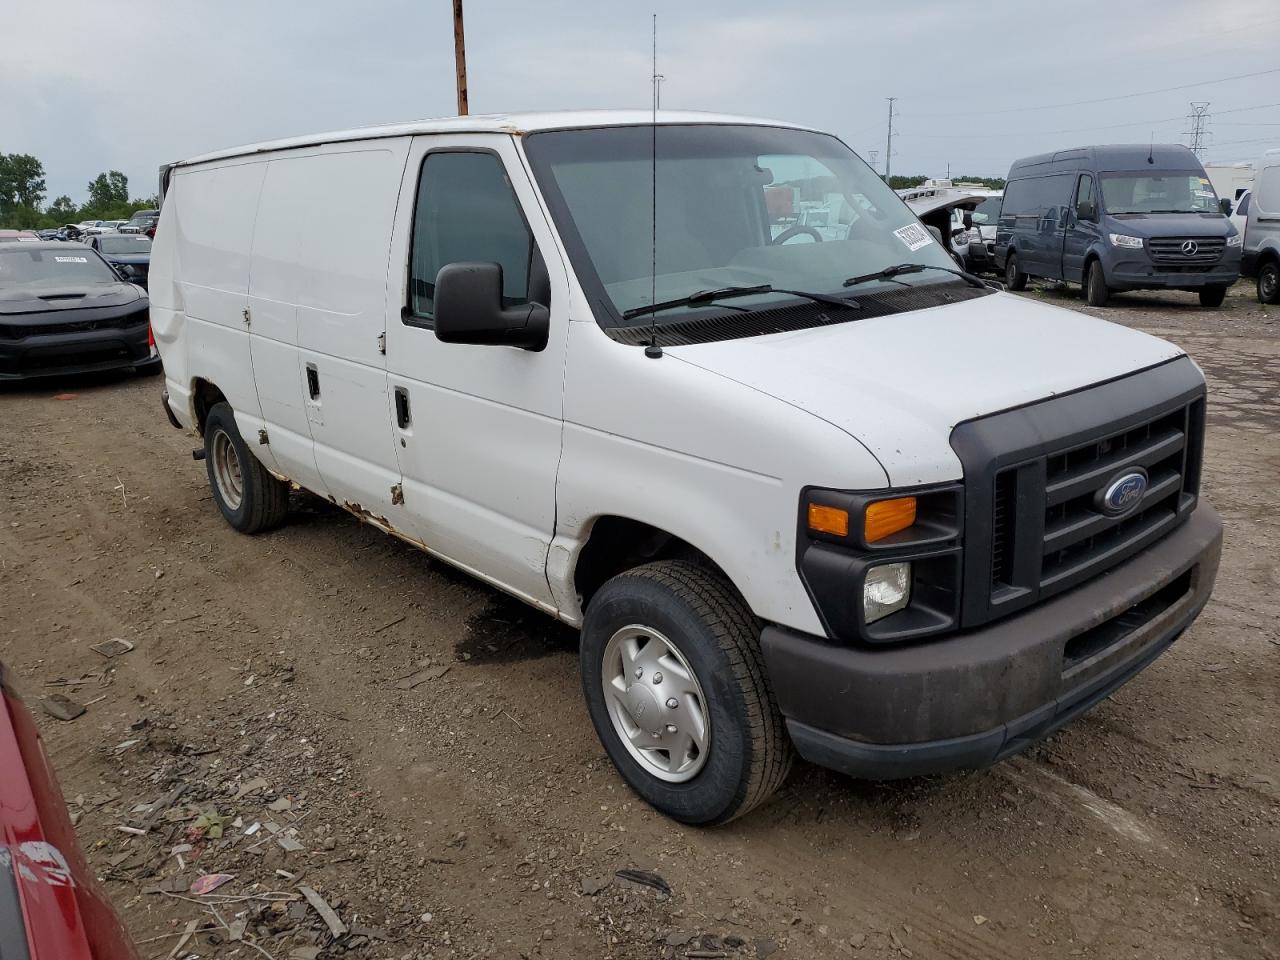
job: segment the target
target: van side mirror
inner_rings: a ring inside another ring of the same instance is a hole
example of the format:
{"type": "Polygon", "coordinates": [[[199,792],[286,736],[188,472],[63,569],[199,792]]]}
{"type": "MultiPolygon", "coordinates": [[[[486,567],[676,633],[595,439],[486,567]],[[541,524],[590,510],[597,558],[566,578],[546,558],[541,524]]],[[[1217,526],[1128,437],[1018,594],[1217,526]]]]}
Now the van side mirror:
{"type": "Polygon", "coordinates": [[[1230,216],[1232,213],[1232,201],[1228,198],[1221,198],[1219,201],[1220,212],[1225,216],[1230,216]]]}
{"type": "Polygon", "coordinates": [[[434,328],[437,339],[447,343],[515,346],[537,351],[546,347],[549,330],[550,311],[546,306],[533,302],[507,307],[502,306],[503,273],[499,263],[459,262],[446,265],[437,274],[434,295],[434,328]]]}
{"type": "Polygon", "coordinates": [[[1086,199],[1079,202],[1076,208],[1076,219],[1083,221],[1096,221],[1097,217],[1097,210],[1095,202],[1091,199],[1086,199]]]}
{"type": "Polygon", "coordinates": [[[971,211],[965,211],[963,214],[963,224],[966,229],[972,229],[973,225],[973,215],[971,211]]]}

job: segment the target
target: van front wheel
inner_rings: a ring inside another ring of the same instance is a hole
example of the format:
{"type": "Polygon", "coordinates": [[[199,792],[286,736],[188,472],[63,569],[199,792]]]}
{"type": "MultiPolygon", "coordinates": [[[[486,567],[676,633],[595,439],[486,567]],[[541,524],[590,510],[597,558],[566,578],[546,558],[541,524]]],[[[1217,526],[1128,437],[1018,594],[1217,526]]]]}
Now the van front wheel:
{"type": "Polygon", "coordinates": [[[1099,261],[1094,260],[1089,263],[1085,284],[1086,297],[1089,305],[1099,307],[1106,306],[1108,302],[1110,293],[1107,287],[1102,267],[1099,261]]]}
{"type": "Polygon", "coordinates": [[[1028,276],[1021,271],[1016,253],[1011,251],[1007,256],[1005,270],[1005,281],[1008,289],[1014,291],[1024,291],[1027,285],[1028,276]]]}
{"type": "Polygon", "coordinates": [[[1227,288],[1223,286],[1202,287],[1198,292],[1199,301],[1202,306],[1208,308],[1216,308],[1221,306],[1225,299],[1227,288]]]}
{"type": "Polygon", "coordinates": [[[269,473],[259,460],[250,453],[239,433],[232,409],[225,401],[213,405],[206,418],[204,432],[206,469],[213,497],[225,519],[237,531],[252,534],[268,530],[280,525],[286,517],[289,486],[269,473]]]}
{"type": "Polygon", "coordinates": [[[1268,260],[1260,266],[1257,281],[1257,296],[1260,303],[1265,304],[1275,304],[1280,303],[1280,262],[1273,260],[1268,260]]]}
{"type": "Polygon", "coordinates": [[[613,764],[636,793],[662,813],[690,825],[723,823],[742,815],[769,797],[784,781],[792,761],[792,749],[766,676],[759,646],[760,625],[732,586],[720,574],[686,561],[660,561],[619,574],[601,587],[589,604],[582,631],[580,657],[584,695],[594,727],[613,764]]]}

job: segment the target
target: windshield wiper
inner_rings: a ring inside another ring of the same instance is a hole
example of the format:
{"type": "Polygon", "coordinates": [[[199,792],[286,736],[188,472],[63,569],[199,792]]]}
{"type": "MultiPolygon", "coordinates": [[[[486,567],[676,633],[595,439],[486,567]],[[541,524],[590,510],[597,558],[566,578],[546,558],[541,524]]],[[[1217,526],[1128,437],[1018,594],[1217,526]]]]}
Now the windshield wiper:
{"type": "Polygon", "coordinates": [[[651,306],[641,306],[625,310],[622,315],[625,320],[672,308],[699,304],[737,297],[773,293],[784,294],[843,309],[860,309],[860,305],[855,301],[832,295],[774,287],[769,283],[749,286],[727,287],[698,291],[683,297],[659,302],[651,306]]]}
{"type": "Polygon", "coordinates": [[[888,266],[878,271],[849,278],[842,282],[844,287],[851,287],[875,280],[890,280],[900,275],[933,270],[949,273],[961,278],[971,285],[983,289],[992,289],[987,283],[979,277],[966,271],[939,266],[917,263],[902,263],[888,266]]]}

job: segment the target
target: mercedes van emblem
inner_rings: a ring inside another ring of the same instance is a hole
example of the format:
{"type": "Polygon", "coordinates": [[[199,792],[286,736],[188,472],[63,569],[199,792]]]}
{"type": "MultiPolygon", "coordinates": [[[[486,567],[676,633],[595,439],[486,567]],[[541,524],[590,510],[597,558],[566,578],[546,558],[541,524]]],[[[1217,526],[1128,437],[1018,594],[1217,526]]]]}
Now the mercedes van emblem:
{"type": "Polygon", "coordinates": [[[1095,505],[1103,514],[1113,517],[1119,517],[1129,512],[1141,502],[1148,488],[1149,481],[1146,471],[1141,468],[1132,468],[1117,475],[1095,495],[1095,505]]]}
{"type": "Polygon", "coordinates": [[[1193,240],[1186,240],[1181,247],[1183,254],[1187,256],[1194,256],[1198,251],[1198,243],[1193,240]]]}

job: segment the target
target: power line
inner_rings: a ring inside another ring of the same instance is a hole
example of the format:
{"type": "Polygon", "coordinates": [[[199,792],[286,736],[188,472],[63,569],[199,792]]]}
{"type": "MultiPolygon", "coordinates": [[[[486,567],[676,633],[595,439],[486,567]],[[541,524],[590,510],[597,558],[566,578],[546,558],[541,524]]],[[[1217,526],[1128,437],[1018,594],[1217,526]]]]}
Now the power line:
{"type": "Polygon", "coordinates": [[[1163,88],[1098,98],[1053,104],[1008,108],[999,110],[919,115],[920,119],[951,117],[996,115],[1112,102],[1163,93],[1172,92],[1221,83],[1279,73],[1280,67],[1259,71],[1226,77],[1200,81],[1163,88]]]}

